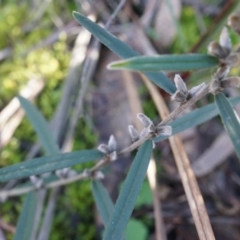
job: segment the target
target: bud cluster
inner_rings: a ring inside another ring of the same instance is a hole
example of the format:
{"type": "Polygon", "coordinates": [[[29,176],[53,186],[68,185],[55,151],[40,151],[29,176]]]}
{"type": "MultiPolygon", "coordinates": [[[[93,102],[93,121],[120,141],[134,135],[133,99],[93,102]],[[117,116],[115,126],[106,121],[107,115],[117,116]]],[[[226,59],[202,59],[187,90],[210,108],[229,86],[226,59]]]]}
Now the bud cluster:
{"type": "Polygon", "coordinates": [[[236,12],[238,13],[234,13],[231,15],[230,16],[228,20],[228,25],[236,32],[240,35],[240,12],[236,12]]]}
{"type": "Polygon", "coordinates": [[[194,96],[198,94],[205,88],[206,84],[204,83],[203,83],[188,90],[186,85],[185,83],[179,74],[176,74],[174,78],[174,80],[177,90],[171,97],[172,102],[173,101],[176,101],[182,103],[184,103],[190,99],[194,96]]]}
{"type": "MultiPolygon", "coordinates": [[[[240,87],[240,78],[236,76],[228,77],[227,76],[231,68],[239,65],[240,61],[240,54],[239,50],[235,51],[232,50],[232,45],[230,37],[228,31],[225,26],[220,34],[219,43],[215,42],[211,42],[208,48],[209,53],[214,56],[218,58],[221,62],[221,66],[214,75],[210,83],[209,87],[209,91],[215,94],[229,87],[240,87]]],[[[234,13],[229,17],[228,21],[228,25],[235,31],[240,35],[240,13],[234,13]]]]}
{"type": "Polygon", "coordinates": [[[215,73],[211,82],[210,81],[209,90],[210,92],[215,94],[229,87],[239,87],[240,85],[240,77],[237,76],[227,77],[227,75],[230,69],[230,67],[226,66],[222,66],[224,67],[219,68],[216,73],[215,73]]]}
{"type": "Polygon", "coordinates": [[[104,144],[100,144],[98,147],[98,150],[107,155],[111,161],[115,161],[117,158],[117,153],[116,148],[117,150],[117,144],[114,136],[112,135],[111,135],[108,142],[108,145],[104,144]]]}
{"type": "MultiPolygon", "coordinates": [[[[172,128],[173,127],[164,125],[165,126],[155,126],[151,119],[142,113],[138,113],[137,116],[137,117],[144,127],[142,131],[139,134],[138,131],[131,125],[129,125],[128,130],[133,142],[137,141],[145,137],[149,134],[153,137],[160,136],[158,135],[163,135],[170,136],[172,133],[172,128]]],[[[155,147],[155,144],[153,140],[153,147],[155,147]]]]}

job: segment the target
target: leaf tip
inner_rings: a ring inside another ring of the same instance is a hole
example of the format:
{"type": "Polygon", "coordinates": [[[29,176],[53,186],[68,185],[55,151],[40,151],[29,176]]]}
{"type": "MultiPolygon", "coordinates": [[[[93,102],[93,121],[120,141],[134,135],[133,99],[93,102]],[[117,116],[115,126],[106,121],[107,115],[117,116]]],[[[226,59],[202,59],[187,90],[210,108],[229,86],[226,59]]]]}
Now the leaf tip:
{"type": "Polygon", "coordinates": [[[74,18],[78,21],[79,19],[79,17],[84,16],[82,14],[76,11],[73,11],[72,14],[74,18]]]}

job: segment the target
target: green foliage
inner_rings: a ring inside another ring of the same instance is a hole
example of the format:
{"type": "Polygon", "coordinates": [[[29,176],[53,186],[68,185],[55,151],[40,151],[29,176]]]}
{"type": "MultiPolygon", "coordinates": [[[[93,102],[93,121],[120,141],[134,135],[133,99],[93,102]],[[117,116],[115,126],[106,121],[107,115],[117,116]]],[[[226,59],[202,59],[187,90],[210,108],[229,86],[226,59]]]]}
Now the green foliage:
{"type": "MultiPolygon", "coordinates": [[[[20,101],[26,112],[31,124],[25,119],[21,125],[22,130],[18,130],[8,147],[3,150],[1,158],[1,166],[5,166],[11,163],[16,163],[24,159],[24,153],[20,152],[21,144],[27,135],[27,144],[37,141],[33,131],[33,127],[45,150],[50,156],[32,159],[32,161],[19,163],[0,169],[0,181],[5,181],[53,171],[81,163],[73,168],[79,172],[93,165],[89,161],[101,158],[103,154],[97,150],[83,150],[95,147],[96,137],[87,123],[83,120],[79,121],[75,137],[74,149],[81,150],[70,153],[61,153],[52,136],[45,118],[49,120],[61,97],[60,90],[61,83],[65,76],[69,60],[69,55],[66,45],[66,35],[62,34],[59,41],[52,46],[36,50],[29,48],[40,42],[51,34],[52,20],[55,10],[60,12],[66,4],[55,0],[49,6],[41,23],[35,25],[32,30],[26,34],[23,27],[29,22],[29,15],[27,18],[27,5],[16,5],[16,1],[13,0],[6,5],[0,18],[0,36],[3,41],[0,44],[1,48],[9,47],[8,40],[12,49],[12,59],[4,61],[1,65],[0,72],[1,77],[0,86],[0,109],[25,85],[28,79],[38,77],[45,80],[45,89],[36,101],[36,106],[41,110],[42,114],[25,99],[19,96],[20,101]],[[58,3],[56,9],[54,4],[58,3]]],[[[125,231],[128,239],[147,239],[147,227],[141,222],[135,219],[128,221],[134,208],[147,204],[152,204],[152,194],[148,183],[144,180],[152,150],[152,140],[147,140],[140,148],[129,171],[115,206],[111,200],[106,190],[100,182],[94,181],[92,185],[92,192],[106,229],[103,239],[121,239],[125,231]]],[[[146,71],[174,70],[181,71],[214,67],[219,63],[216,59],[207,55],[164,55],[156,57],[139,57],[138,53],[105,30],[79,13],[75,12],[73,14],[77,21],[87,29],[104,44],[119,56],[127,60],[112,64],[111,67],[132,69],[141,71],[151,80],[167,92],[172,94],[176,91],[176,87],[164,74],[146,71]]],[[[86,240],[96,238],[96,230],[93,225],[94,219],[94,211],[88,211],[94,209],[94,201],[92,196],[89,182],[75,183],[61,190],[61,196],[58,200],[56,215],[54,219],[51,239],[76,239],[80,238],[86,240]]],[[[215,98],[216,108],[214,104],[209,104],[171,122],[174,134],[207,121],[218,114],[217,107],[238,155],[240,155],[239,134],[239,123],[230,103],[222,94],[217,94],[215,98]]],[[[17,225],[17,231],[14,239],[30,239],[31,231],[33,225],[36,205],[35,192],[27,193],[22,209],[19,201],[14,202],[14,208],[7,202],[3,208],[2,213],[11,213],[4,220],[14,223],[14,214],[21,212],[17,225]]],[[[191,47],[195,41],[198,31],[196,24],[192,20],[195,14],[189,8],[185,8],[182,17],[187,22],[182,29],[185,36],[188,36],[185,43],[191,47]]],[[[62,17],[67,18],[71,10],[75,8],[75,1],[69,1],[66,7],[67,11],[62,17]]],[[[229,100],[233,105],[240,101],[240,97],[229,100]]],[[[52,176],[45,181],[57,181],[57,176],[52,176]]],[[[156,109],[148,109],[149,113],[154,117],[156,109]]],[[[160,141],[167,137],[159,136],[154,141],[160,141]]]]}
{"type": "Polygon", "coordinates": [[[99,159],[104,155],[100,151],[96,150],[84,150],[80,151],[77,151],[69,153],[61,153],[39,158],[33,159],[30,161],[25,162],[16,164],[6,167],[0,169],[0,182],[3,182],[15,179],[26,177],[33,175],[41,174],[72,166],[78,164],[98,159],[99,159]]]}
{"type": "Polygon", "coordinates": [[[28,20],[25,16],[27,15],[27,4],[23,4],[17,5],[14,3],[8,3],[10,4],[6,4],[2,9],[1,7],[0,26],[0,35],[1,39],[0,44],[0,49],[5,49],[3,48],[8,47],[9,39],[12,44],[16,39],[16,38],[19,39],[22,35],[21,29],[20,28],[22,24],[28,20]]]}
{"type": "Polygon", "coordinates": [[[51,133],[50,128],[48,124],[45,120],[42,115],[29,101],[24,98],[20,96],[18,96],[18,98],[20,102],[26,113],[26,114],[35,130],[47,154],[56,154],[60,152],[60,150],[57,145],[51,133]]]}
{"type": "Polygon", "coordinates": [[[237,114],[234,110],[231,104],[228,100],[223,94],[220,93],[215,96],[215,102],[219,111],[222,121],[226,130],[227,131],[234,146],[239,159],[240,159],[240,129],[239,118],[237,114]]]}
{"type": "Polygon", "coordinates": [[[111,216],[107,225],[106,230],[104,234],[104,239],[108,240],[113,239],[121,239],[122,236],[133,209],[145,177],[152,151],[152,144],[151,140],[147,140],[140,148],[130,168],[129,172],[127,176],[116,203],[111,216]]]}
{"type": "Polygon", "coordinates": [[[36,194],[36,192],[29,192],[27,195],[22,209],[21,214],[18,220],[16,231],[14,238],[14,240],[20,240],[25,239],[23,240],[28,240],[32,239],[32,232],[34,224],[35,216],[35,211],[37,203],[36,194]]]}
{"type": "MultiPolygon", "coordinates": [[[[172,135],[179,133],[189,128],[196,126],[205,122],[216,116],[217,116],[218,112],[216,106],[213,104],[209,104],[205,106],[197,109],[177,119],[172,121],[169,125],[173,127],[172,135]]],[[[231,103],[234,105],[238,104],[240,101],[240,97],[238,97],[230,99],[231,103]]],[[[157,136],[159,137],[155,138],[155,142],[157,142],[167,138],[166,136],[157,136]]]]}
{"type": "MultiPolygon", "coordinates": [[[[182,10],[180,19],[180,23],[182,34],[187,37],[185,38],[186,44],[188,47],[188,51],[190,50],[191,46],[193,46],[198,41],[200,34],[198,26],[196,21],[194,9],[190,7],[185,6],[182,10]]],[[[172,49],[173,48],[174,49],[174,53],[182,53],[183,51],[181,42],[179,40],[178,35],[173,43],[172,49]]]]}
{"type": "Polygon", "coordinates": [[[193,70],[205,68],[210,68],[216,66],[219,62],[217,59],[211,56],[202,54],[189,54],[183,55],[164,55],[146,56],[142,56],[130,58],[126,60],[114,62],[108,65],[108,69],[124,69],[140,71],[142,72],[147,71],[178,71],[193,70]]]}
{"type": "MultiPolygon", "coordinates": [[[[102,28],[81,14],[73,11],[73,15],[75,19],[96,37],[100,41],[116,54],[123,58],[128,58],[140,55],[130,47],[102,28]]],[[[156,84],[162,88],[167,92],[172,93],[174,93],[176,89],[175,85],[162,73],[145,73],[146,76],[156,84]]]]}
{"type": "MultiPolygon", "coordinates": [[[[69,185],[61,191],[61,195],[58,199],[56,213],[53,221],[51,235],[51,240],[66,239],[72,238],[73,239],[77,239],[80,235],[83,240],[95,239],[97,234],[96,227],[92,224],[95,220],[95,211],[89,211],[89,209],[94,209],[94,202],[89,181],[79,181],[69,185]]],[[[89,123],[82,119],[78,123],[75,134],[74,139],[75,139],[73,149],[74,150],[94,148],[97,140],[97,136],[90,127],[89,123]]],[[[80,165],[73,166],[73,170],[74,169],[80,172],[87,168],[91,168],[94,163],[88,162],[80,165]]]]}
{"type": "Polygon", "coordinates": [[[107,191],[101,182],[97,181],[93,181],[92,186],[92,192],[97,206],[103,221],[104,225],[106,226],[113,211],[114,207],[114,205],[107,191]]]}

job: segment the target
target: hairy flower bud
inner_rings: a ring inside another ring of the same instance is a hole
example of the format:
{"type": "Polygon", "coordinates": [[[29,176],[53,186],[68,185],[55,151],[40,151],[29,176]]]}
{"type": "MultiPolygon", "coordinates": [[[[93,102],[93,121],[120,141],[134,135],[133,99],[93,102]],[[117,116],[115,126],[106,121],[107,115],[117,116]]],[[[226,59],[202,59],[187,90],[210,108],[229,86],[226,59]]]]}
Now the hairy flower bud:
{"type": "Polygon", "coordinates": [[[116,151],[117,147],[117,143],[115,137],[112,135],[111,135],[108,142],[108,145],[104,144],[100,144],[98,147],[98,150],[105,154],[109,157],[111,161],[115,161],[117,158],[117,153],[116,151]]]}
{"type": "Polygon", "coordinates": [[[114,136],[112,135],[111,135],[108,142],[108,147],[110,152],[112,152],[116,150],[117,146],[116,140],[114,136]]]}
{"type": "Polygon", "coordinates": [[[176,74],[174,78],[174,81],[176,86],[179,91],[186,95],[188,94],[188,90],[186,85],[185,83],[179,74],[176,74]]]}
{"type": "Polygon", "coordinates": [[[171,96],[171,100],[174,101],[178,102],[183,103],[187,101],[187,95],[183,93],[178,90],[171,96]]]}
{"type": "Polygon", "coordinates": [[[36,189],[40,189],[42,187],[43,183],[43,182],[42,178],[40,178],[34,175],[30,176],[30,179],[32,183],[36,189]]]}
{"type": "Polygon", "coordinates": [[[229,66],[234,67],[236,67],[240,65],[240,54],[238,51],[237,53],[233,53],[223,62],[229,66]]]}
{"type": "Polygon", "coordinates": [[[239,34],[240,34],[240,12],[236,13],[234,13],[231,15],[230,16],[228,19],[228,24],[233,30],[239,34]]]}
{"type": "Polygon", "coordinates": [[[225,26],[222,30],[221,34],[220,35],[219,42],[222,48],[223,48],[230,53],[231,49],[232,49],[232,45],[230,37],[228,31],[226,27],[225,26]]]}
{"type": "Polygon", "coordinates": [[[228,66],[222,66],[224,67],[220,67],[214,75],[214,78],[218,80],[221,80],[225,78],[229,72],[230,71],[230,67],[228,66]]]}
{"type": "Polygon", "coordinates": [[[94,171],[93,177],[95,180],[99,180],[104,179],[105,176],[104,175],[101,171],[96,171],[95,173],[94,171]]]}
{"type": "Polygon", "coordinates": [[[188,94],[189,95],[187,87],[185,83],[179,74],[176,74],[174,78],[174,80],[177,90],[171,97],[172,102],[173,101],[176,101],[182,103],[186,102],[188,98],[188,94]]]}
{"type": "Polygon", "coordinates": [[[222,59],[226,58],[229,54],[230,53],[229,50],[226,49],[221,46],[218,42],[214,41],[215,42],[211,42],[208,46],[208,53],[213,56],[218,57],[216,58],[222,59]]]}
{"type": "Polygon", "coordinates": [[[154,124],[153,123],[150,118],[148,118],[145,114],[141,113],[139,113],[138,112],[137,117],[144,126],[144,127],[148,127],[150,124],[154,124]]]}
{"type": "Polygon", "coordinates": [[[156,130],[157,129],[158,136],[159,135],[168,136],[172,135],[172,127],[168,125],[163,125],[165,126],[157,126],[156,130]]]}
{"type": "Polygon", "coordinates": [[[217,92],[222,90],[221,87],[221,85],[219,79],[215,78],[214,77],[210,83],[209,88],[209,92],[213,93],[213,94],[217,93],[217,92]]]}
{"type": "Polygon", "coordinates": [[[128,128],[129,133],[133,142],[138,141],[140,137],[138,131],[133,127],[135,126],[129,125],[128,128]]]}
{"type": "Polygon", "coordinates": [[[225,79],[221,81],[221,85],[223,88],[234,87],[239,87],[240,85],[240,77],[236,76],[232,76],[232,77],[225,78],[225,79]]]}
{"type": "Polygon", "coordinates": [[[206,84],[204,83],[201,84],[190,89],[189,92],[190,97],[192,97],[199,93],[205,88],[206,84]]]}
{"type": "Polygon", "coordinates": [[[109,149],[107,145],[105,144],[100,144],[97,149],[103,153],[107,154],[109,151],[109,149]]]}

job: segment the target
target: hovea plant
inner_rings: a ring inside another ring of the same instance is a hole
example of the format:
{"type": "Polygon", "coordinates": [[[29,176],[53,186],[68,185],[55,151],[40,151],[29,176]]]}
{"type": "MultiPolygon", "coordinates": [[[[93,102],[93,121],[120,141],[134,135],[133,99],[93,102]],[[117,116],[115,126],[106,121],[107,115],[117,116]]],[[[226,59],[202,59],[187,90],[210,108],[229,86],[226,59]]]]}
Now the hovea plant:
{"type": "MultiPolygon", "coordinates": [[[[92,183],[92,192],[105,228],[103,238],[107,240],[126,239],[125,230],[143,183],[155,143],[209,120],[219,114],[236,150],[238,157],[240,157],[240,130],[238,118],[232,106],[240,102],[240,97],[229,99],[222,93],[226,87],[239,87],[240,81],[239,76],[227,76],[232,67],[239,66],[239,49],[234,50],[226,26],[221,32],[219,42],[212,42],[209,46],[209,54],[161,55],[151,56],[141,56],[129,46],[89,19],[77,12],[72,13],[77,22],[93,34],[96,38],[124,60],[111,63],[107,68],[112,69],[125,69],[138,71],[146,75],[149,80],[171,95],[171,100],[179,103],[178,107],[159,123],[155,125],[145,114],[140,113],[136,116],[143,125],[143,130],[139,133],[132,125],[128,127],[130,136],[133,143],[125,149],[118,149],[115,137],[111,135],[107,144],[102,144],[91,150],[81,150],[69,153],[62,153],[55,142],[46,121],[38,110],[28,101],[19,95],[18,98],[36,132],[47,155],[0,169],[0,182],[5,182],[15,179],[30,178],[29,184],[22,186],[17,186],[12,189],[0,191],[0,197],[3,201],[12,196],[26,194],[26,198],[18,221],[16,233],[14,239],[25,240],[32,239],[33,235],[36,200],[39,192],[43,189],[50,189],[60,187],[82,179],[89,179],[92,183]],[[100,180],[104,177],[103,170],[105,166],[117,160],[121,156],[136,149],[138,149],[117,200],[114,204],[100,180]],[[175,74],[174,83],[160,71],[183,71],[218,67],[210,81],[188,89],[180,74],[175,74]],[[200,108],[174,119],[187,108],[208,94],[213,94],[216,102],[200,108]],[[84,163],[95,160],[93,167],[80,172],[72,170],[71,166],[84,163]],[[45,173],[55,173],[43,177],[45,173]]],[[[240,14],[233,14],[229,19],[229,26],[238,33],[240,33],[240,14]]],[[[206,239],[206,235],[199,230],[199,239],[206,239]]]]}

